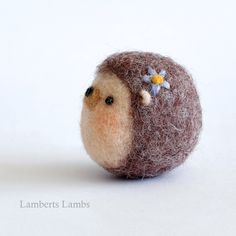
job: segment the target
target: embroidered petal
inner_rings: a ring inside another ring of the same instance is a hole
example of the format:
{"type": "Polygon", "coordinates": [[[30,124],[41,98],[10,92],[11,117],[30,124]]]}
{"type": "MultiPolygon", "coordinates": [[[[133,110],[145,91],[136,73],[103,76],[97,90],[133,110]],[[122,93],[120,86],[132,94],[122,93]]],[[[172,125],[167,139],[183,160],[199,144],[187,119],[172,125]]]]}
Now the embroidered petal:
{"type": "Polygon", "coordinates": [[[165,77],[167,73],[166,72],[166,71],[162,69],[159,74],[160,75],[164,77],[165,77]]]}
{"type": "Polygon", "coordinates": [[[148,72],[150,75],[154,75],[158,73],[157,72],[149,66],[148,67],[148,72]]]}
{"type": "Polygon", "coordinates": [[[150,82],[151,76],[149,75],[145,75],[144,74],[143,79],[145,82],[150,82]]]}
{"type": "Polygon", "coordinates": [[[169,89],[170,89],[170,85],[169,82],[165,81],[164,81],[162,85],[164,88],[169,89]]]}
{"type": "Polygon", "coordinates": [[[151,94],[154,96],[156,96],[160,90],[161,86],[160,88],[160,85],[152,85],[151,94]]]}

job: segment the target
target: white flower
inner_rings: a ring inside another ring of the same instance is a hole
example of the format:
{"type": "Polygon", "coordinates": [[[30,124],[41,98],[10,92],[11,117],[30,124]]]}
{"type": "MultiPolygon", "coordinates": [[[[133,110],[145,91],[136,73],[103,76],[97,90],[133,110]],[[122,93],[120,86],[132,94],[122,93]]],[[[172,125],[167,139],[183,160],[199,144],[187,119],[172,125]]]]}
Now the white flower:
{"type": "Polygon", "coordinates": [[[151,90],[151,94],[154,96],[156,96],[162,87],[167,88],[165,89],[170,89],[170,85],[165,79],[166,74],[167,74],[165,70],[162,70],[158,73],[153,69],[149,66],[148,69],[148,75],[144,75],[143,80],[146,82],[151,83],[152,87],[151,90]]]}

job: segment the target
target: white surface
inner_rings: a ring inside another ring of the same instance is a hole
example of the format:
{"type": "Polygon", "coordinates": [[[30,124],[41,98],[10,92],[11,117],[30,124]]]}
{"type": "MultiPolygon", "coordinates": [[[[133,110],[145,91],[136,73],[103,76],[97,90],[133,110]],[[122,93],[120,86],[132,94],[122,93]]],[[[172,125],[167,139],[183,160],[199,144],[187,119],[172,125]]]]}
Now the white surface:
{"type": "Polygon", "coordinates": [[[235,60],[236,48],[235,21],[235,1],[200,1],[94,1],[0,1],[0,190],[0,235],[59,235],[236,235],[236,147],[235,143],[236,123],[235,89],[236,85],[235,60]],[[181,167],[158,178],[141,181],[125,181],[114,179],[90,160],[84,150],[80,138],[78,125],[81,107],[81,101],[85,90],[92,81],[96,65],[111,53],[128,49],[158,52],[170,56],[188,68],[194,76],[201,98],[204,114],[204,127],[199,145],[186,163],[181,167]],[[90,201],[90,209],[23,209],[19,207],[20,201],[63,201],[90,201]]]}

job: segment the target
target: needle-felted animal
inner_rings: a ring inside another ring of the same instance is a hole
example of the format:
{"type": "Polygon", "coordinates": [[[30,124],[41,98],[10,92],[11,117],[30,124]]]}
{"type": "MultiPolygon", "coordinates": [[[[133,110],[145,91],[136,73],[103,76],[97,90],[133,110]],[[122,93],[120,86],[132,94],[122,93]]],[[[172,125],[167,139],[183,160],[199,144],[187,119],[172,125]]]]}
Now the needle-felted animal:
{"type": "Polygon", "coordinates": [[[109,57],[97,67],[96,77],[92,84],[87,90],[85,94],[81,118],[81,133],[85,148],[92,159],[107,170],[116,175],[131,178],[153,177],[178,166],[184,162],[197,143],[202,124],[202,113],[199,98],[192,78],[184,68],[169,58],[158,54],[142,52],[125,52],[114,54],[109,57]]]}

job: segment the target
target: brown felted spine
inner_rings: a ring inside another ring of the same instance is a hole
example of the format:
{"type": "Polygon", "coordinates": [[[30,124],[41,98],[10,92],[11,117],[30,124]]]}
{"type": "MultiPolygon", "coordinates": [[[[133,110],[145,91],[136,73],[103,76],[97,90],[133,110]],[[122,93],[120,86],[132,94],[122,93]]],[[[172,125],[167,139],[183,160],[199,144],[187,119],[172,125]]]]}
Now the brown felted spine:
{"type": "Polygon", "coordinates": [[[148,177],[152,177],[158,175],[167,170],[171,170],[184,162],[188,155],[196,145],[202,125],[202,113],[198,95],[192,79],[185,69],[171,59],[157,54],[141,52],[125,52],[112,55],[105,60],[102,64],[98,66],[97,73],[114,74],[127,85],[131,94],[131,109],[133,120],[133,132],[132,147],[126,159],[124,159],[119,168],[107,168],[107,170],[119,176],[124,176],[129,178],[148,177]],[[170,83],[170,90],[161,89],[158,95],[152,98],[151,103],[147,106],[143,105],[139,94],[142,89],[150,91],[150,84],[144,82],[142,78],[147,72],[148,65],[158,72],[163,69],[167,72],[165,79],[170,83]]]}

